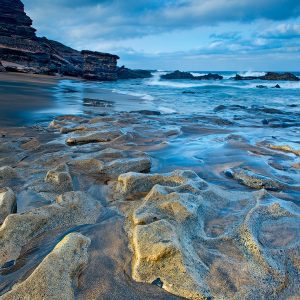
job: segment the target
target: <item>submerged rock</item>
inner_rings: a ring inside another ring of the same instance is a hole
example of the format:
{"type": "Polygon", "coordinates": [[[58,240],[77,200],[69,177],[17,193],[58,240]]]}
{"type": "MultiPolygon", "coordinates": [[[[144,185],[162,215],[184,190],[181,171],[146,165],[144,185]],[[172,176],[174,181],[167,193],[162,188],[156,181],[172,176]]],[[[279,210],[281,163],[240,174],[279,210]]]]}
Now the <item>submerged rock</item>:
{"type": "Polygon", "coordinates": [[[296,156],[300,156],[300,150],[297,150],[288,145],[278,145],[268,144],[267,147],[273,150],[284,151],[282,152],[292,153],[296,155],[296,156]]]}
{"type": "Polygon", "coordinates": [[[69,138],[66,140],[66,144],[70,146],[78,145],[83,144],[93,143],[108,142],[122,135],[122,133],[118,130],[108,130],[104,131],[101,131],[84,136],[81,136],[73,138],[69,138]]]}
{"type": "Polygon", "coordinates": [[[268,88],[267,86],[263,85],[258,85],[255,87],[261,89],[268,88]]]}
{"type": "Polygon", "coordinates": [[[53,204],[36,208],[21,214],[9,214],[0,228],[0,265],[4,264],[5,262],[17,259],[20,253],[22,247],[35,237],[50,230],[72,226],[95,223],[100,212],[101,206],[99,202],[84,192],[68,192],[56,198],[56,202],[53,204]]]}
{"type": "Polygon", "coordinates": [[[4,167],[0,167],[0,180],[9,180],[15,178],[19,177],[18,176],[17,172],[12,167],[8,166],[2,166],[4,167]]]}
{"type": "Polygon", "coordinates": [[[0,188],[0,224],[2,224],[7,216],[11,214],[11,213],[15,213],[17,209],[17,204],[16,197],[13,191],[9,188],[0,188]]]}
{"type": "Polygon", "coordinates": [[[84,98],[83,101],[83,105],[85,106],[102,107],[113,107],[114,102],[105,100],[95,99],[88,98],[84,98]]]}
{"type": "Polygon", "coordinates": [[[88,263],[88,248],[91,242],[90,239],[79,233],[74,232],[65,236],[43,260],[37,267],[29,277],[22,282],[14,285],[10,291],[0,297],[3,300],[30,299],[75,299],[75,288],[78,284],[78,278],[88,263]]]}
{"type": "Polygon", "coordinates": [[[232,178],[237,180],[241,183],[251,188],[258,189],[264,189],[268,190],[277,191],[283,190],[287,188],[287,185],[281,182],[255,173],[251,171],[239,168],[235,168],[237,169],[231,169],[226,171],[225,174],[227,177],[232,178]]]}

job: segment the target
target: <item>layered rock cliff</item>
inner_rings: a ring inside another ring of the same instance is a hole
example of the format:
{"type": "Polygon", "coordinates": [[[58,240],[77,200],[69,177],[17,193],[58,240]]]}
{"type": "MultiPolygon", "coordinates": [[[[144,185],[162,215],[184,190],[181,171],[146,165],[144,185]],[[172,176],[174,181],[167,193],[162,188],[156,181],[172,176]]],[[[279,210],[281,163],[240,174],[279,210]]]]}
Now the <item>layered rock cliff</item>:
{"type": "Polygon", "coordinates": [[[19,0],[0,0],[0,65],[2,64],[7,71],[11,71],[42,74],[58,74],[81,77],[82,76],[87,79],[104,80],[117,80],[117,62],[118,56],[104,53],[99,54],[95,54],[98,58],[92,60],[90,55],[85,55],[86,51],[80,52],[55,41],[37,37],[35,33],[36,31],[32,26],[32,20],[25,13],[23,3],[19,0]]]}

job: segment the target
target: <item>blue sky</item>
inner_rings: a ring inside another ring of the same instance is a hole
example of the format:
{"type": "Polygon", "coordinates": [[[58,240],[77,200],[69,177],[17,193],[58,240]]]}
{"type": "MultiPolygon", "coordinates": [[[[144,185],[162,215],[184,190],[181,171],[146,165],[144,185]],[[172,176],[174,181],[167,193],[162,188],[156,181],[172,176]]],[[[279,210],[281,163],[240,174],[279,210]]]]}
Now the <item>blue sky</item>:
{"type": "Polygon", "coordinates": [[[300,0],[120,0],[24,0],[25,10],[33,20],[39,36],[44,36],[64,43],[78,50],[87,49],[115,53],[121,57],[119,65],[123,64],[132,68],[161,69],[168,70],[176,69],[187,70],[277,70],[300,71],[300,0]]]}

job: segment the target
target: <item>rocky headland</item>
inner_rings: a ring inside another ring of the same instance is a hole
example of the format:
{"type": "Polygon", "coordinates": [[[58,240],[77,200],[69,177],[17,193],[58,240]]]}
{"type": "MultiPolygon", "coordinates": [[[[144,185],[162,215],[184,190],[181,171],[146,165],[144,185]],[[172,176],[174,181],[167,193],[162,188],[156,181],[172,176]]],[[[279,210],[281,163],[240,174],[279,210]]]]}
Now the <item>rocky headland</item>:
{"type": "Polygon", "coordinates": [[[58,74],[85,78],[95,80],[117,80],[117,64],[118,56],[106,53],[84,51],[80,52],[55,41],[49,40],[45,37],[41,38],[36,36],[36,31],[32,26],[32,20],[25,13],[23,3],[19,0],[0,0],[0,70],[4,71],[4,67],[8,71],[51,75],[58,74]]]}

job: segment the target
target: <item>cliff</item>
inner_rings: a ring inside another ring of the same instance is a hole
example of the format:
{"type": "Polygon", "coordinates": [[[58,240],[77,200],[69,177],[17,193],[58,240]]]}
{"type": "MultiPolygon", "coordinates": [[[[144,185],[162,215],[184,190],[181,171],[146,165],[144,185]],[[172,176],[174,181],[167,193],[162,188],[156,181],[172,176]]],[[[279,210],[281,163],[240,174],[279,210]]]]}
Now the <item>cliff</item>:
{"type": "Polygon", "coordinates": [[[25,13],[23,3],[19,0],[0,0],[0,66],[3,65],[7,71],[11,71],[42,74],[59,74],[79,77],[83,77],[87,79],[104,80],[117,80],[117,62],[118,56],[110,54],[102,53],[95,54],[93,60],[91,55],[87,55],[86,51],[81,52],[66,46],[58,42],[42,38],[36,37],[36,31],[32,26],[32,20],[25,13]]]}

